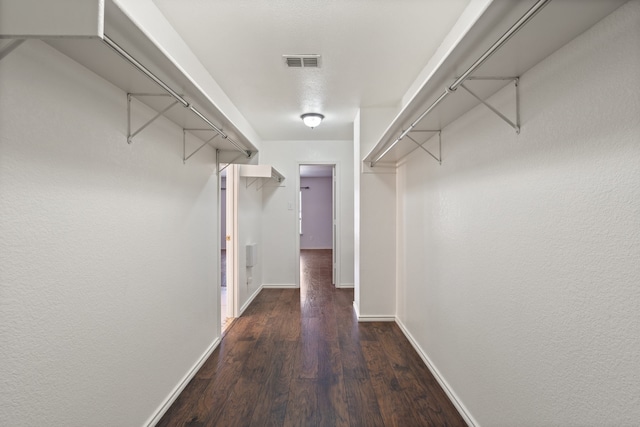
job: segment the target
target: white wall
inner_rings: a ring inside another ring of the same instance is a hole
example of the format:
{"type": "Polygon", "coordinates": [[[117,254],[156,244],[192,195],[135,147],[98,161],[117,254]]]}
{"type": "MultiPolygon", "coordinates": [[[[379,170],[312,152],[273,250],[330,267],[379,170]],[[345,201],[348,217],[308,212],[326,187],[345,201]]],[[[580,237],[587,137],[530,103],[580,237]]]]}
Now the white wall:
{"type": "Polygon", "coordinates": [[[332,249],[332,207],[333,203],[332,196],[332,177],[306,177],[300,179],[301,187],[310,187],[302,190],[302,234],[300,237],[300,249],[332,249]]]}
{"type": "Polygon", "coordinates": [[[216,201],[217,191],[213,151],[207,148],[182,165],[181,129],[161,119],[141,133],[131,146],[126,143],[126,94],[43,43],[29,40],[0,62],[0,277],[0,426],[56,425],[60,426],[143,425],[218,337],[219,325],[216,255],[218,238],[216,201]]]}
{"type": "Polygon", "coordinates": [[[361,114],[359,109],[354,120],[353,164],[354,188],[353,198],[354,206],[353,227],[354,225],[354,307],[356,307],[360,299],[360,259],[361,255],[360,244],[360,178],[361,175],[360,170],[361,166],[360,153],[361,138],[360,134],[361,120],[361,114]]]}
{"type": "MultiPolygon", "coordinates": [[[[395,319],[396,239],[395,221],[396,217],[396,183],[395,168],[390,168],[380,165],[373,169],[366,167],[361,174],[362,162],[358,161],[359,172],[359,221],[360,225],[359,236],[359,280],[356,284],[355,307],[360,320],[391,320],[395,319]]],[[[360,110],[359,132],[361,153],[367,153],[374,147],[384,130],[385,125],[392,120],[397,110],[393,108],[368,108],[360,110]]]]}
{"type": "MultiPolygon", "coordinates": [[[[640,309],[640,105],[640,1],[634,0],[530,70],[521,79],[522,133],[517,137],[513,130],[481,105],[443,130],[443,166],[417,151],[398,170],[398,317],[479,425],[494,426],[637,425],[640,418],[640,309]]],[[[491,101],[507,111],[512,107],[512,89],[498,93],[491,101]]]]}
{"type": "MultiPolygon", "coordinates": [[[[257,294],[262,287],[262,271],[264,250],[262,242],[262,189],[258,189],[261,183],[252,178],[238,177],[239,181],[238,190],[238,254],[238,297],[240,312],[244,310],[257,294]],[[246,268],[246,248],[247,244],[258,244],[258,261],[256,265],[250,268],[246,268]],[[247,183],[253,182],[248,188],[247,183]]],[[[238,173],[239,167],[234,166],[229,173],[238,173]]]]}
{"type": "Polygon", "coordinates": [[[299,238],[296,205],[298,189],[296,184],[299,174],[299,164],[327,163],[336,165],[336,172],[339,185],[337,196],[339,200],[339,215],[341,227],[341,236],[338,243],[340,254],[340,268],[337,286],[353,286],[353,251],[354,245],[353,223],[353,141],[264,141],[260,155],[260,163],[272,165],[286,177],[280,187],[264,187],[263,192],[263,241],[264,245],[263,281],[264,285],[289,286],[296,286],[296,276],[299,272],[299,265],[296,256],[296,246],[299,238]]]}

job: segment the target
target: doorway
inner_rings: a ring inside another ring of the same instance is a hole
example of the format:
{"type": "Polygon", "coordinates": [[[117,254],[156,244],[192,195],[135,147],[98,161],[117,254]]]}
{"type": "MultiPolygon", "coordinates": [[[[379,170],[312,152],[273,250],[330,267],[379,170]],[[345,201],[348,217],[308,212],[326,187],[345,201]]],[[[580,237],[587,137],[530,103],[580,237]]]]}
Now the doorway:
{"type": "MultiPolygon", "coordinates": [[[[299,250],[298,257],[300,269],[304,268],[303,259],[331,257],[332,282],[335,287],[338,282],[337,229],[338,225],[337,218],[336,189],[336,164],[302,163],[299,165],[298,224],[298,246],[299,250]]],[[[303,275],[301,273],[300,277],[302,282],[303,275]]]]}

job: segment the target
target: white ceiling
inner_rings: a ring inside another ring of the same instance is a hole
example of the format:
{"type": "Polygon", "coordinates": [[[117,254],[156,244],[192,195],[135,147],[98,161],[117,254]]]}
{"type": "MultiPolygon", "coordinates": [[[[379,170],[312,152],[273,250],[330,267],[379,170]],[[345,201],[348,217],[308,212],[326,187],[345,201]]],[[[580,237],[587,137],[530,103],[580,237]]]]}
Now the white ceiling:
{"type": "Polygon", "coordinates": [[[353,121],[359,107],[395,107],[467,5],[469,0],[221,0],[153,0],[263,140],[350,140],[353,136],[353,121]],[[282,58],[284,54],[322,54],[321,67],[317,69],[287,69],[282,58]],[[315,129],[305,128],[299,116],[307,111],[325,114],[325,121],[315,129]]]}

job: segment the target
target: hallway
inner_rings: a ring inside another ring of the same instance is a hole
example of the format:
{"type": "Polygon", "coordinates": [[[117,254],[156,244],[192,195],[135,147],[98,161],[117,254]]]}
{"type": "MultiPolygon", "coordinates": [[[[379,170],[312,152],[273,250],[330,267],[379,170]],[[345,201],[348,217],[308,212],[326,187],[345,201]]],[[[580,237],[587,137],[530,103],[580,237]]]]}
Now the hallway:
{"type": "Polygon", "coordinates": [[[301,255],[301,289],[264,289],[243,315],[231,325],[219,346],[160,421],[157,426],[375,426],[466,425],[399,328],[393,323],[358,323],[352,308],[353,290],[338,290],[331,285],[331,250],[302,250],[301,255]]]}

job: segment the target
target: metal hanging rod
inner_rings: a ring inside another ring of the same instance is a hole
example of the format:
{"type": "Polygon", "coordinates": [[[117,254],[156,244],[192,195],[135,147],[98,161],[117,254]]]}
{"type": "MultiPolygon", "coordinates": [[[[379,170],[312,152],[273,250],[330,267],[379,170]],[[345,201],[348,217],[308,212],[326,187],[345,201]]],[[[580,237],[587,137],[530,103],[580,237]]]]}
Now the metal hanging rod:
{"type": "Polygon", "coordinates": [[[216,126],[196,109],[196,108],[191,105],[188,108],[206,123],[224,139],[230,142],[239,151],[245,154],[249,159],[253,153],[249,150],[248,150],[243,147],[238,143],[227,135],[220,129],[216,126]]]}
{"type": "MultiPolygon", "coordinates": [[[[218,168],[217,174],[218,173],[219,174],[222,172],[241,157],[242,157],[243,154],[241,154],[237,156],[230,161],[226,163],[226,165],[224,167],[220,168],[220,162],[219,160],[216,161],[218,168]]],[[[218,160],[219,159],[219,154],[220,150],[218,149],[216,150],[217,156],[218,160]]]]}
{"type": "Polygon", "coordinates": [[[103,36],[103,42],[129,63],[153,81],[168,93],[186,108],[187,108],[195,114],[215,131],[223,138],[227,140],[238,150],[248,157],[251,157],[253,153],[242,146],[231,138],[209,120],[192,105],[154,74],[132,56],[105,34],[103,36]]]}
{"type": "Polygon", "coordinates": [[[514,35],[539,12],[542,8],[548,4],[551,0],[539,0],[517,21],[458,78],[449,86],[445,90],[408,128],[402,132],[400,136],[387,148],[381,154],[377,155],[370,165],[372,167],[383,157],[421,121],[449,95],[453,92],[466,80],[514,35]]]}
{"type": "Polygon", "coordinates": [[[156,76],[127,52],[105,34],[104,33],[103,38],[104,43],[111,48],[124,59],[136,68],[161,87],[185,107],[190,105],[187,101],[156,76]]]}

